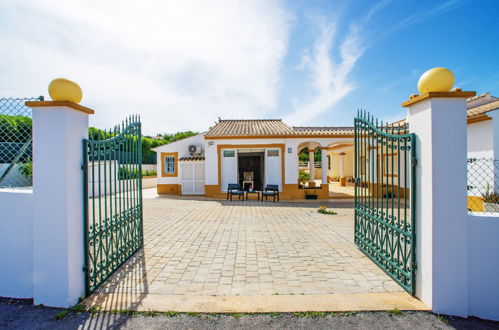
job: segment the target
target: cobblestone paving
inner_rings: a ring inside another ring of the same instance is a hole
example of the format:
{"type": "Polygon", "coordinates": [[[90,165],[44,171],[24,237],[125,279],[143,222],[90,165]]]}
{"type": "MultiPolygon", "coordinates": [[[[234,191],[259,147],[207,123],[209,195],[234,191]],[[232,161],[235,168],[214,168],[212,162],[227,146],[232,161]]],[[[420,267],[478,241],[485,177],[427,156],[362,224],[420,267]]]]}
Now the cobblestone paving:
{"type": "Polygon", "coordinates": [[[98,292],[131,294],[226,295],[283,295],[388,292],[404,291],[353,245],[353,214],[352,203],[326,203],[336,211],[337,215],[323,215],[316,212],[318,206],[325,203],[316,203],[237,201],[230,202],[193,198],[177,197],[177,198],[144,199],[144,219],[145,247],[116,272],[99,288],[98,292]]]}

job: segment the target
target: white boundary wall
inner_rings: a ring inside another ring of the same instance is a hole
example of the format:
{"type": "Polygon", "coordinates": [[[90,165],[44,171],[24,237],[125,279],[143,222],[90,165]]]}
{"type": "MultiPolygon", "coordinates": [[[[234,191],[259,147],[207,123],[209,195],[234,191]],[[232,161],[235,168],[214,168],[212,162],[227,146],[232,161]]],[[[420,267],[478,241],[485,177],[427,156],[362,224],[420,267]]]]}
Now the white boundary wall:
{"type": "Polygon", "coordinates": [[[468,314],[479,317],[489,319],[499,320],[499,217],[485,216],[479,213],[468,214],[469,245],[468,260],[468,297],[469,301],[468,306],[468,314]]]}
{"type": "Polygon", "coordinates": [[[0,191],[0,210],[1,214],[0,227],[0,296],[22,298],[33,298],[33,194],[31,189],[10,189],[2,188],[0,191]]]}

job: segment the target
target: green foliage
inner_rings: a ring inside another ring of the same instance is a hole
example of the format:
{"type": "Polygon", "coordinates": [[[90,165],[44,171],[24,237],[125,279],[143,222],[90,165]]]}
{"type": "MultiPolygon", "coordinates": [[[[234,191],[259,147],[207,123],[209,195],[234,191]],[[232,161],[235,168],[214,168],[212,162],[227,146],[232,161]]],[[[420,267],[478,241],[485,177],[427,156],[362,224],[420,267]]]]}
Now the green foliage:
{"type": "Polygon", "coordinates": [[[440,321],[446,324],[450,323],[449,322],[449,318],[448,320],[445,315],[439,314],[437,316],[440,321]]]}
{"type": "Polygon", "coordinates": [[[485,193],[482,194],[482,198],[483,202],[488,203],[492,203],[499,204],[499,193],[498,195],[495,191],[491,190],[489,184],[487,184],[485,193]]]}
{"type": "Polygon", "coordinates": [[[302,170],[300,170],[299,173],[299,180],[302,181],[308,181],[310,179],[310,175],[309,173],[302,170]]]}
{"type": "MultiPolygon", "coordinates": [[[[299,159],[299,161],[306,162],[310,161],[309,160],[309,152],[308,148],[304,148],[300,150],[298,155],[299,159]]],[[[314,154],[314,161],[317,162],[321,162],[321,158],[322,158],[321,154],[321,150],[318,148],[316,148],[314,154]]]]}
{"type": "Polygon", "coordinates": [[[168,317],[174,317],[179,315],[179,313],[175,311],[166,311],[168,312],[164,312],[163,314],[168,317]]]}
{"type": "Polygon", "coordinates": [[[54,319],[60,321],[58,320],[63,320],[67,315],[69,312],[69,310],[65,310],[60,312],[55,315],[54,319]]]}
{"type": "Polygon", "coordinates": [[[143,170],[142,172],[142,176],[144,177],[151,176],[157,176],[157,171],[155,170],[143,170]]]}
{"type": "Polygon", "coordinates": [[[75,312],[86,312],[87,310],[86,306],[82,304],[78,304],[76,305],[75,305],[69,308],[70,311],[75,312]]]}
{"type": "Polygon", "coordinates": [[[32,131],[32,120],[30,117],[5,115],[0,114],[0,142],[25,142],[31,137],[32,131]]]}
{"type": "Polygon", "coordinates": [[[327,316],[327,312],[320,312],[314,311],[310,311],[308,312],[297,312],[293,313],[294,316],[299,317],[310,317],[314,318],[319,317],[323,317],[327,316]]]}
{"type": "Polygon", "coordinates": [[[162,135],[157,135],[159,136],[154,138],[148,137],[142,137],[142,155],[144,160],[151,159],[151,156],[155,156],[155,152],[150,149],[163,145],[167,144],[184,139],[188,137],[193,136],[198,134],[198,132],[188,131],[183,132],[179,132],[171,134],[166,133],[162,135]]]}
{"type": "MultiPolygon", "coordinates": [[[[198,134],[198,132],[188,131],[183,132],[178,132],[171,134],[165,134],[154,137],[142,136],[142,154],[143,164],[147,164],[150,163],[154,164],[155,162],[156,153],[150,149],[160,146],[177,141],[198,134]]],[[[106,132],[102,130],[98,129],[94,127],[89,127],[89,138],[96,140],[102,140],[109,139],[116,135],[114,132],[106,132]]]]}
{"type": "Polygon", "coordinates": [[[139,178],[140,174],[138,169],[133,169],[125,167],[120,167],[118,171],[118,179],[121,180],[134,179],[139,178]]]}
{"type": "Polygon", "coordinates": [[[19,170],[23,176],[30,180],[32,179],[33,168],[33,164],[31,158],[28,158],[26,162],[24,163],[18,163],[19,167],[19,170]]]}
{"type": "Polygon", "coordinates": [[[398,308],[394,308],[393,310],[389,310],[388,313],[391,315],[400,315],[402,314],[402,310],[401,312],[398,308]]]}
{"type": "Polygon", "coordinates": [[[332,215],[337,214],[336,212],[332,210],[328,210],[326,206],[320,206],[317,211],[317,213],[326,214],[332,215]]]}

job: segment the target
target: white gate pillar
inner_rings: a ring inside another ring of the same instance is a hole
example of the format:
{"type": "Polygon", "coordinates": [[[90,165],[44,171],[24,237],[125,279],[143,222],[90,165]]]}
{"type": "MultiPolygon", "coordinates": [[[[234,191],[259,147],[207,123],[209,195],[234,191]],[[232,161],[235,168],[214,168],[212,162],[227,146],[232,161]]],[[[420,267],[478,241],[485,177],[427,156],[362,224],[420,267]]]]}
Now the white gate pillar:
{"type": "Polygon", "coordinates": [[[407,117],[410,132],[416,134],[416,156],[417,160],[416,173],[416,203],[415,207],[416,217],[416,256],[417,260],[416,295],[431,308],[434,312],[467,317],[468,287],[467,260],[468,255],[467,234],[467,169],[467,135],[466,98],[474,96],[475,92],[450,91],[452,92],[429,92],[413,98],[401,104],[408,109],[407,117]]]}
{"type": "Polygon", "coordinates": [[[320,184],[327,184],[328,182],[327,178],[328,176],[328,167],[327,152],[327,148],[321,148],[321,159],[322,183],[320,184]]]}
{"type": "Polygon", "coordinates": [[[82,140],[88,137],[88,125],[89,117],[94,111],[75,103],[67,101],[37,101],[27,103],[33,110],[33,214],[34,288],[34,303],[58,307],[66,307],[76,304],[84,294],[84,270],[83,185],[83,163],[82,140]]]}

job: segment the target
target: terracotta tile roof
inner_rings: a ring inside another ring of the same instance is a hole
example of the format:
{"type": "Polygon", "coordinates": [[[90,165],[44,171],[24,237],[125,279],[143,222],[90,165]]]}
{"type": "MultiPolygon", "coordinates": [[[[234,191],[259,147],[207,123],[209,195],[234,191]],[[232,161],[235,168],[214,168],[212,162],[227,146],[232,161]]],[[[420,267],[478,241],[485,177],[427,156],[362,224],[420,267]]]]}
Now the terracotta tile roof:
{"type": "Polygon", "coordinates": [[[339,135],[349,135],[354,134],[354,127],[293,127],[293,134],[298,135],[334,135],[332,134],[339,135]]]}
{"type": "Polygon", "coordinates": [[[198,161],[205,160],[205,156],[190,156],[188,157],[183,157],[179,158],[179,161],[198,161]]]}
{"type": "Polygon", "coordinates": [[[205,134],[206,137],[225,136],[256,136],[279,135],[287,135],[292,134],[292,129],[280,119],[258,119],[256,120],[221,120],[205,134]]]}
{"type": "Polygon", "coordinates": [[[205,137],[253,136],[290,136],[294,135],[298,136],[309,135],[349,135],[353,134],[353,127],[290,127],[280,119],[257,119],[253,120],[221,120],[213,127],[209,131],[205,133],[205,137]]]}

